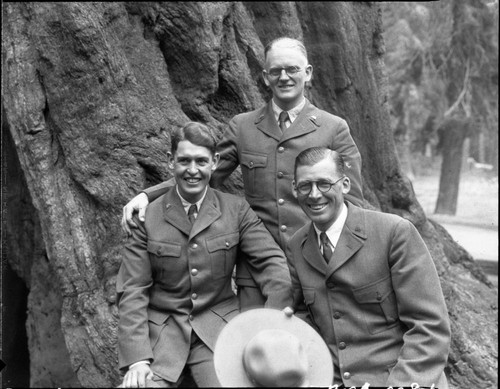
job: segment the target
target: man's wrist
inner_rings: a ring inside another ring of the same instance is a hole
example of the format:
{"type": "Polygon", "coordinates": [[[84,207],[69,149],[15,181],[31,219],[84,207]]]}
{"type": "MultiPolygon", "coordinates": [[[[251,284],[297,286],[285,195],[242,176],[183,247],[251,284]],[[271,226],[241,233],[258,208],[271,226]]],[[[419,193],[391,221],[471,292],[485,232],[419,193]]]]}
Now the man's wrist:
{"type": "Polygon", "coordinates": [[[132,364],[129,366],[129,370],[136,366],[140,364],[145,364],[150,365],[151,363],[151,361],[149,360],[143,360],[136,362],[132,364]]]}
{"type": "Polygon", "coordinates": [[[148,194],[145,190],[141,190],[143,191],[139,192],[139,196],[140,194],[144,194],[146,197],[149,203],[149,198],[148,194]]]}

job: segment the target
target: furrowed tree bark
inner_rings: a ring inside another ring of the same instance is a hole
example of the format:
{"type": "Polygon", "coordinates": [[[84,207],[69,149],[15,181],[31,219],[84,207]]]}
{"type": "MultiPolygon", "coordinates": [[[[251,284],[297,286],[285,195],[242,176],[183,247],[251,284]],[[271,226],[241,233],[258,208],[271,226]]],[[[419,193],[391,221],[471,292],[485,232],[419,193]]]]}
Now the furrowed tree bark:
{"type": "MultiPolygon", "coordinates": [[[[60,308],[51,310],[52,323],[59,322],[74,376],[52,375],[47,386],[67,386],[79,384],[86,387],[115,386],[120,382],[116,351],[117,309],[115,303],[115,277],[121,260],[120,251],[125,239],[119,227],[122,206],[144,187],[169,178],[166,156],[171,129],[189,120],[199,120],[223,131],[232,115],[258,107],[270,96],[260,77],[265,43],[284,34],[304,40],[315,71],[307,96],[321,108],[347,119],[363,159],[363,185],[368,207],[398,214],[414,222],[427,243],[438,270],[452,320],[453,340],[447,372],[453,387],[496,387],[497,345],[497,291],[470,257],[436,224],[429,221],[416,199],[410,181],[402,174],[389,122],[380,9],[376,3],[336,2],[204,2],[3,3],[2,82],[2,108],[7,129],[12,139],[36,215],[31,220],[39,225],[44,256],[12,249],[9,259],[14,269],[28,268],[30,277],[24,277],[30,292],[29,301],[39,301],[44,294],[60,300],[60,308]]],[[[34,305],[28,304],[28,333],[31,355],[45,332],[34,305]]],[[[241,195],[241,178],[237,170],[227,183],[226,190],[241,195]]],[[[23,247],[22,238],[35,243],[37,238],[13,235],[9,247],[23,247]]],[[[31,384],[40,382],[38,370],[32,366],[31,384]]],[[[57,362],[50,362],[43,367],[55,372],[57,362]]]]}

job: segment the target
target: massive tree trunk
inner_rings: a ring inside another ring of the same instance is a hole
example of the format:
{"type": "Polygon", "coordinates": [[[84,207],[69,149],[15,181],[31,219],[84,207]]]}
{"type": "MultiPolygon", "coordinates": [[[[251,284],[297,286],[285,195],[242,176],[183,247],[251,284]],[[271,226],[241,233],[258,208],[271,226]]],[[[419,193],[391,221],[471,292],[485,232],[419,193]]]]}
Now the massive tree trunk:
{"type": "MultiPolygon", "coordinates": [[[[364,161],[362,173],[367,206],[406,217],[415,224],[426,241],[438,269],[452,321],[453,338],[448,370],[453,387],[496,387],[497,339],[497,292],[467,253],[453,242],[444,229],[428,220],[398,162],[389,121],[383,60],[384,47],[379,6],[373,3],[337,2],[234,2],[200,3],[195,2],[129,3],[3,3],[2,82],[2,108],[6,119],[2,127],[14,141],[13,155],[17,155],[34,209],[29,221],[39,233],[11,235],[8,260],[30,289],[27,329],[31,356],[49,352],[52,346],[57,354],[63,342],[43,343],[48,326],[63,338],[74,374],[53,374],[43,381],[46,386],[75,386],[75,376],[81,386],[116,386],[120,380],[117,368],[116,343],[117,313],[115,302],[115,280],[124,238],[119,226],[122,206],[142,188],[167,178],[166,153],[169,131],[189,119],[203,121],[222,131],[234,114],[260,106],[269,96],[260,77],[264,45],[271,39],[284,34],[304,39],[315,73],[307,96],[318,106],[347,119],[364,161]],[[49,313],[50,320],[39,320],[49,313]],[[39,307],[42,300],[48,307],[39,307]]],[[[56,360],[31,359],[31,385],[40,383],[41,366],[54,373],[62,365],[56,360]]],[[[227,185],[228,192],[241,193],[241,178],[237,171],[227,185]]]]}

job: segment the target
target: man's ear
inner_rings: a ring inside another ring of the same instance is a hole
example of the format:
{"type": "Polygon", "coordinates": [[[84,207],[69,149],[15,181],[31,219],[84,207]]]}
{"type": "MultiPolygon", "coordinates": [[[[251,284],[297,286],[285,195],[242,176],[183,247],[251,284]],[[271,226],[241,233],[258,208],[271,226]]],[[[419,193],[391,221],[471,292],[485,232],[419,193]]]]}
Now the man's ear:
{"type": "Polygon", "coordinates": [[[291,186],[292,184],[292,192],[294,197],[297,198],[298,198],[298,194],[295,186],[295,180],[293,180],[291,186]]]}
{"type": "Polygon", "coordinates": [[[348,193],[349,193],[350,189],[351,189],[351,185],[349,177],[345,176],[342,183],[342,192],[344,195],[348,193]]]}
{"type": "Polygon", "coordinates": [[[220,160],[220,155],[219,153],[215,153],[213,157],[214,162],[212,167],[211,170],[214,171],[215,171],[218,166],[218,164],[220,160]]]}
{"type": "Polygon", "coordinates": [[[312,65],[308,64],[305,69],[306,77],[305,81],[308,82],[311,80],[313,72],[313,68],[312,65]]]}
{"type": "Polygon", "coordinates": [[[262,74],[262,76],[264,80],[265,85],[268,87],[270,86],[270,84],[267,78],[265,71],[263,69],[262,74]]]}
{"type": "Polygon", "coordinates": [[[174,158],[173,154],[169,151],[170,152],[167,152],[168,165],[169,169],[173,170],[174,168],[174,158]]]}

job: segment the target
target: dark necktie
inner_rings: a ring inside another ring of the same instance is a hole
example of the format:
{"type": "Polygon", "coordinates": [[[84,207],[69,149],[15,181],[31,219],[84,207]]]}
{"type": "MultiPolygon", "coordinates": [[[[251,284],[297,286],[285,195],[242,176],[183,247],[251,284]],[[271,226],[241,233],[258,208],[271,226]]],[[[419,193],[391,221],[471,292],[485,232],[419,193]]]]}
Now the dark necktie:
{"type": "Polygon", "coordinates": [[[286,125],[285,123],[288,119],[289,121],[289,116],[287,112],[286,111],[282,111],[279,116],[279,126],[282,132],[283,133],[284,133],[286,129],[286,125]]]}
{"type": "Polygon", "coordinates": [[[322,244],[323,250],[323,258],[324,256],[326,262],[328,263],[333,253],[332,246],[333,248],[333,246],[329,240],[325,232],[321,232],[320,235],[320,239],[322,244]]]}
{"type": "Polygon", "coordinates": [[[196,204],[192,204],[189,208],[188,213],[188,217],[192,225],[194,223],[195,219],[195,214],[197,210],[197,208],[196,204]]]}

